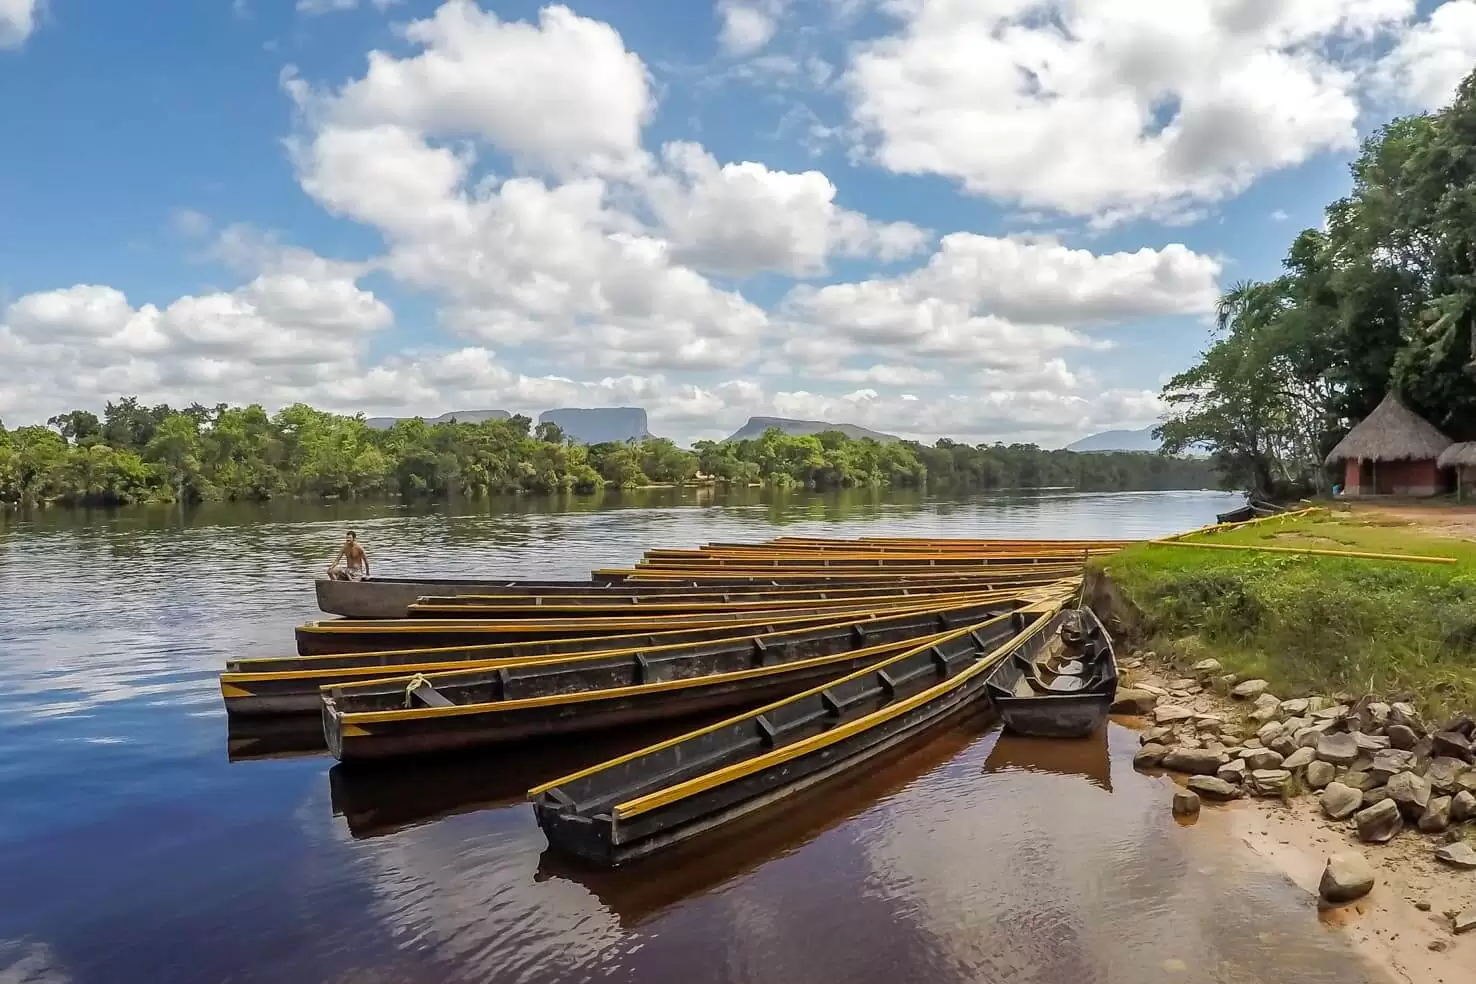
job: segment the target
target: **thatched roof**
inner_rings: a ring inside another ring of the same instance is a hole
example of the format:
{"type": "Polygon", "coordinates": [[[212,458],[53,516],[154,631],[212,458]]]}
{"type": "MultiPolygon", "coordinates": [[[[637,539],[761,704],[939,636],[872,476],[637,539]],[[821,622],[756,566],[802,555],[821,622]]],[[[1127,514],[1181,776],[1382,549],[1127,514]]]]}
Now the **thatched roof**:
{"type": "Polygon", "coordinates": [[[1476,467],[1476,442],[1464,442],[1454,444],[1441,453],[1437,462],[1439,467],[1445,468],[1456,467],[1476,467]]]}
{"type": "Polygon", "coordinates": [[[1452,441],[1431,424],[1408,409],[1391,391],[1370,415],[1352,429],[1327,457],[1328,463],[1350,460],[1389,461],[1434,459],[1452,445],[1452,441]]]}

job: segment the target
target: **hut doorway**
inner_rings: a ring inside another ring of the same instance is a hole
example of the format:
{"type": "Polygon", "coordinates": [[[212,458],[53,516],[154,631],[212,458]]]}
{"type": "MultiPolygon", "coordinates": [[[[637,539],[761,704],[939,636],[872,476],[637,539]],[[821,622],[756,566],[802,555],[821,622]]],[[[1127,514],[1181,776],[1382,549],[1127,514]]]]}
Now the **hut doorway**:
{"type": "Polygon", "coordinates": [[[1363,495],[1374,494],[1380,494],[1383,490],[1377,488],[1378,470],[1375,461],[1365,459],[1358,462],[1358,488],[1363,495]]]}

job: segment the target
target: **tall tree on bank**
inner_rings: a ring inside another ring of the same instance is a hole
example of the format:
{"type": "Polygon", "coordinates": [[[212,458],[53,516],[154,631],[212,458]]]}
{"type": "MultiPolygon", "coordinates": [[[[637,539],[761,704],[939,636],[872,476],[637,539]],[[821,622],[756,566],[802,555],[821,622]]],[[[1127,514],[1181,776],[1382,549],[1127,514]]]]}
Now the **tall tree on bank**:
{"type": "Polygon", "coordinates": [[[1169,408],[1160,431],[1168,450],[1206,444],[1231,480],[1261,496],[1297,495],[1326,488],[1323,457],[1351,425],[1370,412],[1392,387],[1411,408],[1457,439],[1476,438],[1476,77],[1464,81],[1453,103],[1441,112],[1395,119],[1368,138],[1352,167],[1353,191],[1326,209],[1326,230],[1304,230],[1289,248],[1282,275],[1273,281],[1237,284],[1223,295],[1213,339],[1195,364],[1169,381],[1162,394],[1169,408]]]}

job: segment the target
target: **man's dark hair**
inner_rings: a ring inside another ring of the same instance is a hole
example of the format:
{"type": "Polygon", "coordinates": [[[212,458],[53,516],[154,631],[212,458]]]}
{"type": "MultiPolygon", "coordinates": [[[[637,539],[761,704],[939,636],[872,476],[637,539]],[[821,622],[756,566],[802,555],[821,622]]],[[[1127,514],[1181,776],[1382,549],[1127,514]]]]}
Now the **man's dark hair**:
{"type": "Polygon", "coordinates": [[[357,538],[357,533],[353,530],[349,530],[347,535],[351,537],[357,538]]]}

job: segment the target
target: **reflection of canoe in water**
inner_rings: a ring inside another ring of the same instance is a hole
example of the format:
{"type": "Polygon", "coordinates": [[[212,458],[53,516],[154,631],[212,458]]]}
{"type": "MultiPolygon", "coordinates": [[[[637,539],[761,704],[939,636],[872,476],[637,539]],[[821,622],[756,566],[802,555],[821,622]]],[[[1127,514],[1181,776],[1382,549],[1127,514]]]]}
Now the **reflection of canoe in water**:
{"type": "Polygon", "coordinates": [[[1007,729],[1023,735],[1062,738],[1083,738],[1095,733],[1105,723],[1116,693],[1118,674],[1110,638],[1091,609],[1068,609],[1054,616],[1048,631],[1038,635],[993,671],[988,682],[989,696],[1007,729]]]}
{"type": "Polygon", "coordinates": [[[984,771],[988,773],[1019,771],[1081,777],[1108,792],[1112,792],[1111,769],[1107,730],[1101,727],[1086,741],[1062,741],[1050,738],[1022,736],[1002,729],[985,762],[984,771]]]}
{"type": "Polygon", "coordinates": [[[1039,633],[1060,604],[1047,601],[952,633],[810,691],[530,790],[538,820],[554,849],[597,865],[615,866],[715,828],[847,771],[970,708],[982,692],[989,668],[1039,633]]]}
{"type": "Polygon", "coordinates": [[[622,928],[630,930],[689,898],[705,896],[868,811],[950,760],[980,738],[989,723],[982,714],[971,713],[926,741],[900,745],[869,760],[865,768],[849,771],[842,781],[808,788],[786,800],[781,821],[762,811],[737,819],[701,838],[674,845],[657,856],[634,861],[618,869],[597,869],[564,857],[551,847],[540,856],[535,881],[562,879],[582,885],[619,918],[622,928]]]}
{"type": "Polygon", "coordinates": [[[227,718],[227,760],[232,762],[323,754],[326,749],[321,727],[317,719],[297,717],[293,718],[238,719],[227,718]]]}
{"type": "Polygon", "coordinates": [[[351,836],[358,839],[378,837],[453,816],[524,804],[527,787],[553,775],[588,766],[712,721],[708,716],[627,729],[612,735],[565,737],[524,749],[518,756],[490,756],[478,753],[455,755],[415,764],[415,768],[389,767],[348,768],[336,764],[328,773],[333,815],[344,817],[351,836]]]}
{"type": "Polygon", "coordinates": [[[918,644],[951,626],[976,623],[1019,607],[1019,601],[1009,598],[882,619],[834,623],[826,628],[655,651],[550,659],[516,665],[331,687],[321,695],[324,733],[331,753],[345,761],[465,748],[520,739],[598,730],[725,708],[754,706],[853,672],[918,644]]]}

